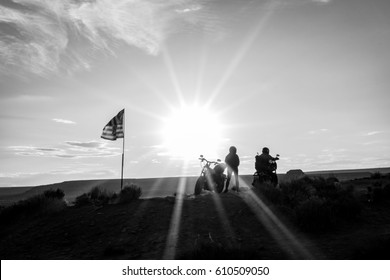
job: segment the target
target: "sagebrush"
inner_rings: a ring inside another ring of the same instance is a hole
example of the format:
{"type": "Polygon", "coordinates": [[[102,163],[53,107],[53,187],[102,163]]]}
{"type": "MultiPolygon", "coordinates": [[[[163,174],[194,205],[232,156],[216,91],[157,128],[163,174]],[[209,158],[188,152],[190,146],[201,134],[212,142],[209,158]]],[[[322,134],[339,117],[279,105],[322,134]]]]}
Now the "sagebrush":
{"type": "Polygon", "coordinates": [[[358,199],[354,196],[353,188],[343,187],[336,178],[329,178],[325,179],[321,177],[315,178],[303,177],[303,178],[280,184],[280,188],[275,188],[266,184],[258,185],[255,191],[259,197],[279,207],[282,211],[286,213],[302,228],[310,231],[314,231],[327,229],[341,222],[357,218],[361,212],[362,206],[358,199]]]}
{"type": "Polygon", "coordinates": [[[85,193],[75,198],[75,206],[79,207],[87,205],[105,205],[110,203],[114,203],[117,198],[117,194],[113,192],[110,192],[100,186],[95,186],[87,193],[85,193]]]}
{"type": "Polygon", "coordinates": [[[87,205],[101,205],[121,203],[121,204],[130,202],[136,200],[141,196],[142,192],[140,187],[134,184],[130,184],[125,186],[119,193],[110,192],[106,190],[99,186],[94,187],[88,192],[76,197],[75,202],[75,206],[79,207],[87,205]]]}
{"type": "Polygon", "coordinates": [[[64,200],[64,192],[60,189],[54,190],[50,189],[42,194],[39,194],[18,202],[10,206],[2,208],[0,211],[0,223],[11,223],[24,218],[30,218],[36,216],[41,216],[56,213],[61,211],[66,208],[66,204],[64,200]]]}
{"type": "Polygon", "coordinates": [[[129,184],[131,185],[126,185],[121,191],[119,195],[119,203],[126,203],[139,199],[140,195],[141,197],[142,192],[140,187],[134,184],[129,184]]]}

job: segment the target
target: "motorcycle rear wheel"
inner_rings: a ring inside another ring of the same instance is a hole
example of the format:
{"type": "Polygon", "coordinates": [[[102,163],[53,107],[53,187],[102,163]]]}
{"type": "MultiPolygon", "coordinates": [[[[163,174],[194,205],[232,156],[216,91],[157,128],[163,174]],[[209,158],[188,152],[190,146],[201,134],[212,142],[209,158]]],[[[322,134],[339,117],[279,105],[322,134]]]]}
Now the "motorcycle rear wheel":
{"type": "Polygon", "coordinates": [[[254,175],[254,179],[252,185],[257,186],[264,184],[270,184],[274,186],[277,186],[278,182],[278,179],[276,174],[275,173],[269,174],[260,173],[256,172],[254,175]]]}
{"type": "Polygon", "coordinates": [[[202,191],[202,189],[203,189],[206,182],[206,180],[204,176],[200,176],[197,180],[195,185],[194,192],[195,195],[199,195],[202,191]]]}

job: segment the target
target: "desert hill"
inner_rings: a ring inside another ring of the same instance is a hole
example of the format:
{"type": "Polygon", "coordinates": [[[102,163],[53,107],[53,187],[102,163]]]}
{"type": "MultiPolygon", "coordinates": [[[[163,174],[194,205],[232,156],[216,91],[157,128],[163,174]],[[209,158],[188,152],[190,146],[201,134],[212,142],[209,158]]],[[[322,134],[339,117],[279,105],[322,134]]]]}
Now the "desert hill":
{"type": "MultiPolygon", "coordinates": [[[[170,196],[159,198],[140,199],[128,204],[88,205],[80,207],[68,207],[60,212],[44,216],[37,215],[0,226],[0,259],[186,259],[390,259],[390,204],[386,201],[375,203],[368,203],[364,192],[367,185],[379,185],[379,181],[368,178],[343,182],[341,187],[354,187],[362,208],[360,216],[319,231],[305,231],[292,222],[290,213],[275,205],[253,189],[245,188],[239,193],[231,192],[220,194],[205,192],[199,196],[170,196]]],[[[385,186],[389,186],[389,177],[380,182],[385,186]]],[[[348,205],[346,200],[343,204],[348,205]]]]}
{"type": "MultiPolygon", "coordinates": [[[[24,199],[43,192],[49,189],[62,189],[65,193],[65,199],[69,202],[73,202],[76,197],[91,190],[94,187],[98,186],[112,192],[120,192],[120,180],[116,179],[107,179],[105,180],[88,180],[68,181],[57,183],[32,187],[18,187],[0,188],[0,205],[9,205],[19,200],[24,199]]],[[[189,176],[187,177],[173,177],[157,178],[135,179],[124,179],[124,186],[134,184],[140,186],[142,190],[142,198],[163,197],[172,195],[177,192],[180,180],[185,180],[185,186],[184,193],[192,195],[197,176],[189,176]]],[[[339,170],[315,171],[305,172],[306,175],[312,177],[320,176],[325,177],[336,177],[341,181],[357,179],[370,177],[374,173],[378,173],[386,174],[390,173],[390,168],[371,168],[369,169],[339,170]]],[[[246,174],[239,177],[250,187],[253,178],[253,174],[246,174]]],[[[280,183],[287,179],[286,174],[278,174],[280,183]]]]}

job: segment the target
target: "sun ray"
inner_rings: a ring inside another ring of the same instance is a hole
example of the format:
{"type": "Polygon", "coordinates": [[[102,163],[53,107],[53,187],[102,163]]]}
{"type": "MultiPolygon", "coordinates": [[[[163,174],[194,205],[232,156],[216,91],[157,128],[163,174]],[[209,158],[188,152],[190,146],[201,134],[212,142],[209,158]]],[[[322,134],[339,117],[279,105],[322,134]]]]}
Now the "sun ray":
{"type": "MultiPolygon", "coordinates": [[[[234,111],[233,109],[238,107],[241,105],[255,102],[256,100],[258,103],[258,96],[260,92],[261,94],[261,90],[257,91],[255,91],[250,93],[246,92],[244,96],[240,96],[240,98],[236,99],[235,102],[231,102],[231,103],[226,105],[223,107],[218,111],[218,115],[222,115],[229,112],[234,111]]],[[[261,105],[260,102],[259,105],[261,105]]]]}
{"type": "Polygon", "coordinates": [[[226,214],[226,212],[221,201],[221,197],[217,194],[213,194],[213,199],[217,212],[220,221],[222,225],[222,227],[225,233],[225,236],[226,238],[234,240],[236,237],[236,235],[226,214]]]}
{"type": "Polygon", "coordinates": [[[131,104],[126,104],[126,109],[128,109],[130,111],[135,113],[136,112],[141,114],[141,115],[150,117],[156,120],[162,121],[164,119],[161,116],[149,110],[141,108],[141,107],[131,104]]]}
{"type": "MultiPolygon", "coordinates": [[[[163,257],[164,260],[171,260],[175,259],[176,253],[177,244],[179,239],[179,235],[181,220],[181,216],[184,199],[187,179],[186,177],[180,177],[178,185],[175,199],[175,203],[171,219],[169,230],[167,237],[166,245],[163,257]]],[[[183,171],[186,167],[186,165],[183,165],[183,171]]]]}
{"type": "Polygon", "coordinates": [[[232,59],[224,74],[212,92],[208,101],[209,104],[213,102],[215,98],[219,95],[222,89],[230,78],[239,64],[254,42],[265,25],[272,15],[279,4],[279,1],[270,0],[266,3],[264,9],[265,13],[261,16],[259,21],[248,35],[246,39],[243,43],[240,48],[232,59]]]}
{"type": "Polygon", "coordinates": [[[136,71],[128,65],[127,64],[123,66],[131,73],[132,77],[133,76],[155,95],[159,100],[163,102],[165,106],[172,109],[174,107],[173,106],[169,99],[165,96],[161,90],[154,86],[154,83],[151,83],[149,79],[150,79],[150,75],[145,77],[140,75],[140,73],[136,71]]]}
{"type": "Polygon", "coordinates": [[[287,228],[287,227],[272,211],[261,199],[258,195],[256,195],[246,182],[240,179],[240,183],[247,188],[249,188],[249,191],[245,192],[240,195],[244,201],[254,213],[259,221],[264,225],[271,235],[291,259],[309,259],[322,258],[322,254],[315,247],[308,238],[305,238],[305,245],[296,237],[292,231],[287,228]],[[311,250],[307,249],[309,246],[311,250]],[[314,255],[311,251],[315,252],[314,255]]]}
{"type": "Polygon", "coordinates": [[[203,45],[201,53],[200,51],[201,55],[199,61],[199,66],[197,75],[196,79],[195,98],[195,102],[198,102],[201,96],[203,81],[204,74],[203,74],[206,68],[206,64],[208,55],[206,50],[206,46],[204,43],[203,45]]]}
{"type": "MultiPolygon", "coordinates": [[[[148,191],[150,197],[156,197],[156,194],[158,190],[160,187],[164,187],[163,182],[164,184],[164,178],[157,178],[150,189],[148,191]]],[[[166,166],[165,169],[168,169],[168,166],[166,166]]]]}
{"type": "Polygon", "coordinates": [[[171,79],[171,81],[173,85],[178,99],[180,103],[181,104],[185,104],[182,90],[175,70],[173,64],[168,48],[164,45],[161,52],[164,60],[164,63],[167,69],[171,79]]]}

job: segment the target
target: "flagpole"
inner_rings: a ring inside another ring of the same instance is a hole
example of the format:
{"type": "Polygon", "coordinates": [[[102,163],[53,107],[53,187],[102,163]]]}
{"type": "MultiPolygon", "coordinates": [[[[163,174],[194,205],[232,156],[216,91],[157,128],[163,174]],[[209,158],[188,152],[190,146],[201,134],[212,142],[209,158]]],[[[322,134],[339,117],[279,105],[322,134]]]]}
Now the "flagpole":
{"type": "Polygon", "coordinates": [[[124,161],[124,155],[125,139],[125,113],[124,111],[123,118],[123,141],[122,154],[122,158],[121,175],[121,190],[122,192],[123,184],[123,177],[124,161]]]}
{"type": "Polygon", "coordinates": [[[125,137],[124,133],[125,127],[125,108],[124,108],[113,118],[107,124],[103,129],[102,133],[101,138],[108,140],[114,141],[118,139],[119,138],[123,138],[122,156],[121,173],[121,192],[123,188],[123,181],[124,163],[124,159],[125,137]]]}

